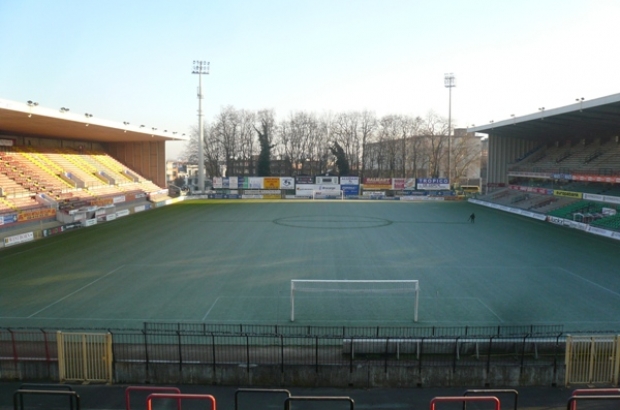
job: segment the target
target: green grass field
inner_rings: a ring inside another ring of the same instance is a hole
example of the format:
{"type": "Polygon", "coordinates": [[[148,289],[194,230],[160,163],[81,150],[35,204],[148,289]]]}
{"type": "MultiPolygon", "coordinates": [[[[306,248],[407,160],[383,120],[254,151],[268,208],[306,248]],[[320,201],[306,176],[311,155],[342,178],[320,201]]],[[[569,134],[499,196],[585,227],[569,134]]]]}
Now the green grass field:
{"type": "Polygon", "coordinates": [[[305,201],[301,202],[190,201],[0,251],[0,327],[87,327],[140,328],[144,321],[170,321],[248,324],[290,324],[290,279],[418,279],[421,288],[418,324],[413,322],[413,300],[411,294],[347,293],[299,293],[295,299],[295,323],[299,325],[404,326],[455,326],[564,324],[565,330],[620,330],[620,242],[465,203],[433,203],[373,201],[305,201]],[[470,212],[476,211],[476,224],[466,223],[470,212]]]}

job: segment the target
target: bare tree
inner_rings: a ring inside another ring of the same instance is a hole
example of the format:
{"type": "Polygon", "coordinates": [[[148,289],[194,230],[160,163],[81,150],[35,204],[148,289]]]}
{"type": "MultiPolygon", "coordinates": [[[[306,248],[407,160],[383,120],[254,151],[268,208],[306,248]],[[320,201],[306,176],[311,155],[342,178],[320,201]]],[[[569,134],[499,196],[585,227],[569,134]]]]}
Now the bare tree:
{"type": "MultiPolygon", "coordinates": [[[[223,151],[219,142],[214,136],[211,127],[205,125],[204,129],[203,150],[203,156],[206,175],[210,177],[216,176],[220,176],[221,173],[219,164],[221,159],[223,158],[223,151]]],[[[198,126],[191,129],[190,138],[185,147],[183,153],[183,158],[187,163],[194,164],[198,164],[199,136],[198,126]]]]}
{"type": "Polygon", "coordinates": [[[443,164],[443,160],[447,150],[445,146],[447,141],[447,120],[439,116],[435,113],[431,111],[427,115],[424,122],[423,134],[427,142],[428,171],[430,177],[437,178],[441,176],[441,169],[443,164]]]}
{"type": "Polygon", "coordinates": [[[216,117],[213,126],[213,131],[223,150],[225,163],[228,174],[236,175],[238,171],[235,167],[238,162],[239,154],[241,146],[241,121],[239,113],[231,106],[226,106],[216,117]]]}
{"type": "MultiPolygon", "coordinates": [[[[438,177],[448,175],[447,162],[448,151],[447,120],[431,111],[424,118],[401,115],[386,115],[378,120],[372,111],[327,113],[318,117],[314,114],[301,111],[292,113],[286,120],[276,123],[275,112],[271,110],[251,111],[237,110],[229,106],[224,108],[216,116],[211,127],[205,127],[204,149],[206,170],[209,176],[220,176],[222,164],[226,166],[230,175],[254,175],[256,167],[255,160],[257,154],[268,147],[269,153],[280,161],[270,163],[275,173],[290,175],[316,175],[325,173],[336,164],[330,149],[337,142],[342,149],[351,167],[351,175],[358,174],[362,180],[366,177],[438,177]],[[257,134],[265,138],[263,149],[259,150],[257,134]]],[[[470,174],[480,161],[480,145],[477,137],[466,135],[455,135],[450,153],[452,173],[457,180],[470,174]]],[[[195,129],[182,156],[190,163],[197,161],[198,135],[195,129]]]]}
{"type": "Polygon", "coordinates": [[[348,163],[352,169],[359,170],[360,160],[360,141],[358,133],[360,117],[359,112],[338,113],[331,127],[331,139],[339,145],[343,151],[346,157],[348,163]]]}
{"type": "Polygon", "coordinates": [[[181,159],[188,163],[197,164],[198,162],[199,133],[197,127],[193,127],[190,133],[189,138],[181,154],[181,159]]]}
{"type": "Polygon", "coordinates": [[[463,178],[467,178],[470,173],[470,169],[479,171],[481,162],[481,144],[480,137],[477,137],[472,133],[461,132],[463,133],[455,133],[452,143],[451,167],[453,170],[454,182],[457,183],[463,178]]]}
{"type": "Polygon", "coordinates": [[[205,127],[204,155],[206,175],[213,177],[222,176],[220,164],[225,159],[225,153],[221,143],[217,136],[217,134],[213,127],[205,127]]]}
{"type": "Polygon", "coordinates": [[[241,161],[239,171],[240,175],[252,175],[255,168],[254,163],[254,156],[257,152],[257,144],[256,135],[254,129],[254,125],[256,121],[256,115],[253,111],[241,110],[238,113],[239,120],[240,146],[238,157],[241,161]]]}
{"type": "Polygon", "coordinates": [[[289,120],[281,122],[279,129],[279,142],[278,147],[281,152],[282,157],[289,161],[290,165],[289,175],[295,175],[303,172],[304,165],[309,157],[309,146],[312,134],[317,126],[315,115],[302,112],[291,113],[289,120]]]}
{"type": "Polygon", "coordinates": [[[276,126],[275,121],[275,114],[273,110],[260,110],[257,115],[257,119],[259,127],[254,126],[255,131],[257,132],[260,146],[260,151],[257,166],[257,170],[256,174],[259,176],[271,176],[271,149],[275,146],[272,143],[273,134],[276,126]]]}

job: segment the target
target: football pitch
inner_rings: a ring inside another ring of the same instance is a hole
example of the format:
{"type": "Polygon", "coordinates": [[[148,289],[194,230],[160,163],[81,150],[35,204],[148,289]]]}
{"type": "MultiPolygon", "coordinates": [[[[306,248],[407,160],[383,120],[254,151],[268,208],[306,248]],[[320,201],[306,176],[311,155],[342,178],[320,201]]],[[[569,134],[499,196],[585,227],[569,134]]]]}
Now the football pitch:
{"type": "Polygon", "coordinates": [[[144,322],[196,322],[230,324],[246,324],[340,326],[461,326],[564,325],[565,331],[620,331],[620,242],[462,202],[348,201],[188,201],[0,251],[0,327],[75,328],[142,328],[144,322]],[[412,293],[350,292],[321,291],[295,294],[295,322],[291,322],[291,279],[322,280],[420,280],[419,321],[414,323],[414,299],[412,293]],[[475,225],[466,221],[470,213],[476,212],[475,225]]]}

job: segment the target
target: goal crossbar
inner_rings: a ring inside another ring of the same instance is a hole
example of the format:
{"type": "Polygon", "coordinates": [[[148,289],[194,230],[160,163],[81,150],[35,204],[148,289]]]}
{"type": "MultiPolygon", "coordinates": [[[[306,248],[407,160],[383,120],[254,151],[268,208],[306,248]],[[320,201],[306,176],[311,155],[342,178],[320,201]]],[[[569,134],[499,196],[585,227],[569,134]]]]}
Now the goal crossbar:
{"type": "Polygon", "coordinates": [[[291,322],[295,319],[295,291],[310,292],[323,292],[346,293],[414,293],[414,301],[413,305],[414,311],[414,322],[418,322],[419,292],[419,280],[320,280],[298,279],[291,279],[291,322]],[[361,288],[331,287],[329,286],[338,284],[350,284],[354,285],[361,284],[367,284],[376,285],[379,287],[361,288]],[[390,288],[381,288],[380,284],[399,285],[408,285],[390,288]],[[315,287],[316,284],[327,285],[324,287],[315,287]]]}

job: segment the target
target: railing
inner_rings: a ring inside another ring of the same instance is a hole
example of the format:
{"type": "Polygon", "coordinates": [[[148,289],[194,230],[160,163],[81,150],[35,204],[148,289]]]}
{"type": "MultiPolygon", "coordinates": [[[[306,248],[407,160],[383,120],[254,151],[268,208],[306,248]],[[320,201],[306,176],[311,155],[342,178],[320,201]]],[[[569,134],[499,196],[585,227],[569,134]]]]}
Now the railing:
{"type": "MultiPolygon", "coordinates": [[[[208,381],[215,375],[239,371],[251,374],[259,366],[286,377],[300,371],[316,373],[336,371],[352,374],[360,367],[374,368],[374,372],[402,374],[412,371],[418,374],[450,369],[455,374],[503,374],[502,368],[519,369],[519,375],[543,374],[552,384],[566,374],[566,384],[583,382],[581,378],[569,377],[569,355],[573,363],[569,342],[575,331],[569,336],[561,326],[403,327],[355,327],[268,325],[238,325],[195,323],[145,323],[142,329],[65,329],[75,333],[108,334],[111,340],[111,353],[93,355],[95,362],[103,357],[112,359],[110,369],[119,369],[126,381],[135,381],[132,377],[158,378],[158,374],[198,375],[208,381]]],[[[35,372],[30,377],[54,379],[60,375],[61,365],[59,347],[61,341],[56,330],[25,328],[0,328],[0,367],[3,371],[2,377],[29,377],[25,370],[35,372]]],[[[590,378],[587,382],[616,384],[618,379],[590,378]]],[[[609,360],[609,354],[599,355],[602,361],[609,360]]],[[[601,336],[612,332],[596,332],[601,336]]],[[[614,360],[616,370],[620,364],[614,360]]]]}
{"type": "MultiPolygon", "coordinates": [[[[248,368],[257,365],[278,365],[282,370],[289,365],[315,366],[344,366],[352,368],[358,364],[370,362],[387,368],[402,367],[449,366],[454,369],[464,367],[489,367],[493,365],[550,366],[555,370],[563,361],[565,350],[565,338],[560,326],[526,327],[480,327],[444,328],[438,327],[416,328],[281,326],[185,324],[152,324],[145,324],[144,329],[105,329],[100,332],[112,334],[113,363],[141,363],[147,368],[153,364],[174,364],[180,367],[200,365],[215,368],[224,365],[234,365],[248,368]]],[[[35,361],[54,365],[58,359],[57,335],[55,330],[20,328],[0,328],[0,361],[10,367],[11,362],[16,370],[21,362],[35,361]]],[[[98,332],[91,329],[82,329],[86,332],[98,332]]]]}

